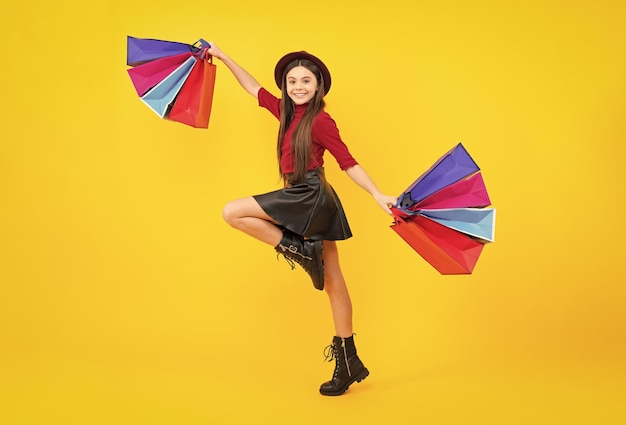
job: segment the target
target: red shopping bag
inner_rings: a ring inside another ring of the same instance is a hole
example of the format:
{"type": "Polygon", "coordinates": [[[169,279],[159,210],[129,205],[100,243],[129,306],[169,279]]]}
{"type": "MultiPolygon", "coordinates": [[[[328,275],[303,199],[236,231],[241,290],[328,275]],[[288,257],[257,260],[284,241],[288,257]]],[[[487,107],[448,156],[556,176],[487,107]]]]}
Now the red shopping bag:
{"type": "Polygon", "coordinates": [[[484,245],[483,243],[420,215],[406,219],[396,216],[391,228],[401,237],[423,258],[442,274],[470,274],[473,270],[484,245]]]}
{"type": "Polygon", "coordinates": [[[207,58],[201,57],[195,64],[190,74],[180,90],[172,107],[167,116],[168,119],[179,122],[198,128],[208,128],[212,105],[216,75],[216,65],[212,63],[212,55],[207,58]]]}

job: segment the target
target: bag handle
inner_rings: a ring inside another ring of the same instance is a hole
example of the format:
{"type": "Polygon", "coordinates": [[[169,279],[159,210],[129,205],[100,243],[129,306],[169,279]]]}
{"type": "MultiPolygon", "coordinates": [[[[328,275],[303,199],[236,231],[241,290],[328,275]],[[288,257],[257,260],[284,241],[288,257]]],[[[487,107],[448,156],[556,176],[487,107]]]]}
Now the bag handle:
{"type": "Polygon", "coordinates": [[[201,38],[192,45],[197,46],[195,45],[200,44],[200,48],[210,48],[211,46],[207,41],[201,38]]]}
{"type": "Polygon", "coordinates": [[[199,50],[193,54],[198,57],[201,60],[208,60],[212,65],[212,57],[213,56],[208,53],[208,49],[212,46],[205,40],[201,38],[192,45],[198,49],[199,50]]]}

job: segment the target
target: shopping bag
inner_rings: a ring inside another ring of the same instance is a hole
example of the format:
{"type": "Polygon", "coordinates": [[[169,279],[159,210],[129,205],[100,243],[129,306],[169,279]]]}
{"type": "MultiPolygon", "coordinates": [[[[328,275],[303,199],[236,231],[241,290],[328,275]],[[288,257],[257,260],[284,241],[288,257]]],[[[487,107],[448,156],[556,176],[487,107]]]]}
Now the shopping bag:
{"type": "Polygon", "coordinates": [[[191,56],[173,72],[145,94],[141,98],[148,106],[162,118],[167,114],[179,91],[194,67],[198,62],[194,56],[191,56]]]}
{"type": "Polygon", "coordinates": [[[457,208],[462,207],[469,207],[480,208],[488,206],[491,204],[481,172],[477,172],[469,177],[458,181],[448,186],[441,189],[412,206],[407,209],[414,211],[425,209],[457,208]]]}
{"type": "Polygon", "coordinates": [[[408,221],[396,216],[391,228],[403,239],[425,260],[442,274],[470,274],[473,270],[484,246],[481,242],[422,216],[416,216],[408,221]]]}
{"type": "Polygon", "coordinates": [[[171,120],[179,122],[198,128],[208,128],[212,104],[216,75],[216,67],[212,62],[212,58],[210,55],[208,59],[201,57],[196,64],[180,90],[172,107],[168,114],[167,118],[171,120]]]}
{"type": "Polygon", "coordinates": [[[471,274],[484,245],[494,241],[495,219],[495,209],[486,209],[491,203],[480,169],[463,145],[459,143],[442,156],[398,197],[398,202],[390,208],[395,221],[390,227],[406,241],[409,245],[442,274],[471,274]]]}
{"type": "Polygon", "coordinates": [[[483,243],[490,242],[494,242],[495,220],[495,214],[496,210],[493,208],[451,208],[449,209],[425,209],[420,211],[420,214],[451,229],[482,240],[483,243]]]}
{"type": "Polygon", "coordinates": [[[141,97],[148,91],[155,86],[178,68],[189,58],[194,54],[190,52],[165,57],[141,64],[133,68],[127,70],[138,95],[141,97]]]}
{"type": "Polygon", "coordinates": [[[407,188],[403,194],[399,196],[399,206],[405,208],[410,207],[438,191],[458,181],[471,175],[480,170],[463,145],[459,144],[445,154],[429,169],[407,188]]]}
{"type": "MultiPolygon", "coordinates": [[[[157,39],[141,38],[127,36],[127,65],[134,66],[168,56],[185,53],[194,53],[200,50],[199,48],[187,43],[177,42],[157,39]]],[[[203,39],[199,40],[205,45],[206,43],[203,39]]]]}

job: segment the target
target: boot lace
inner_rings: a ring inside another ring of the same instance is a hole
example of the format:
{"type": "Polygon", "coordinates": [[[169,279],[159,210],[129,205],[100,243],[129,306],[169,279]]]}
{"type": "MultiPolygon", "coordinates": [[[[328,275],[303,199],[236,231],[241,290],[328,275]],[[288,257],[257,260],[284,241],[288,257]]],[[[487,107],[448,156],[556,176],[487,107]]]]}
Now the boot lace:
{"type": "Polygon", "coordinates": [[[288,264],[291,268],[291,270],[294,270],[296,266],[295,267],[296,262],[290,258],[285,255],[281,253],[277,253],[277,260],[279,260],[279,256],[282,255],[288,264]]]}
{"type": "Polygon", "coordinates": [[[323,353],[325,358],[324,362],[325,361],[330,362],[337,358],[337,352],[333,344],[331,344],[326,347],[325,348],[323,353]]]}
{"type": "Polygon", "coordinates": [[[331,361],[335,360],[335,366],[332,379],[330,380],[333,382],[338,379],[339,370],[338,351],[337,347],[333,344],[329,344],[324,350],[325,361],[331,362],[331,361]]]}
{"type": "Polygon", "coordinates": [[[293,271],[296,263],[300,265],[303,269],[308,270],[303,260],[312,260],[312,257],[307,256],[300,252],[292,245],[288,247],[281,244],[279,245],[283,252],[277,252],[277,260],[281,254],[282,254],[285,259],[293,271]],[[285,252],[290,252],[293,256],[288,256],[285,252]]]}

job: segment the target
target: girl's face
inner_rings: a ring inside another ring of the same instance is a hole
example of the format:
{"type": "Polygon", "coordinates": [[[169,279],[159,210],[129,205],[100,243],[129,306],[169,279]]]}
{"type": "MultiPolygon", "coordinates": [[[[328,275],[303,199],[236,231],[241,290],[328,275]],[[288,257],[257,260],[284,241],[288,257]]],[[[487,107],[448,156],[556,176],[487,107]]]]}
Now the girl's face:
{"type": "Polygon", "coordinates": [[[288,95],[296,105],[306,104],[312,100],[318,88],[318,83],[314,74],[306,68],[302,66],[297,66],[289,71],[286,76],[286,86],[288,95]]]}

